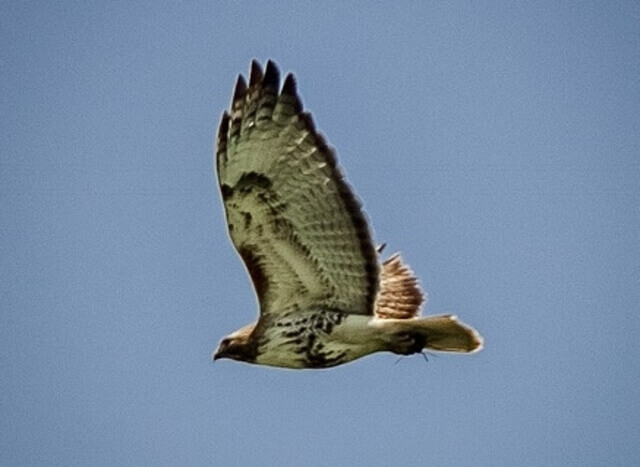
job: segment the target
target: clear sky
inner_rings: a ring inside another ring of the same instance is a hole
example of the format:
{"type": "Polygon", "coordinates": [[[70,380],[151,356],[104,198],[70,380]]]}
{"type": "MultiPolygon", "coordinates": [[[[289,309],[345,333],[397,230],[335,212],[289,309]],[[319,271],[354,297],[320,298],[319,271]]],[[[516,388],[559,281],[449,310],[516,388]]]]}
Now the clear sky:
{"type": "Polygon", "coordinates": [[[513,2],[487,2],[235,2],[21,2],[1,2],[0,15],[0,465],[440,466],[497,465],[631,465],[640,463],[640,145],[640,3],[632,1],[570,2],[513,2]],[[373,225],[376,242],[388,242],[388,252],[401,250],[431,296],[426,313],[453,312],[482,332],[487,347],[477,355],[404,358],[382,353],[327,371],[286,371],[208,359],[220,338],[254,319],[258,311],[248,277],[228,238],[212,164],[213,139],[220,115],[229,102],[235,78],[253,59],[272,59],[297,74],[302,99],[333,146],[373,225]]]}

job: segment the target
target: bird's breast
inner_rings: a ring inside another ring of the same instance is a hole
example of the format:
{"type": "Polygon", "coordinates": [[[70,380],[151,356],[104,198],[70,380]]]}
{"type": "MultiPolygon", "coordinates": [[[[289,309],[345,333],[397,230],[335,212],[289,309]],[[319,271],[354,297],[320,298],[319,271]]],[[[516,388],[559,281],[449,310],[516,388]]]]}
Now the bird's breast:
{"type": "Polygon", "coordinates": [[[320,311],[300,312],[280,318],[271,323],[264,332],[255,363],[288,368],[327,368],[351,361],[375,350],[366,338],[367,323],[371,317],[346,314],[338,311],[318,310],[320,311]]]}

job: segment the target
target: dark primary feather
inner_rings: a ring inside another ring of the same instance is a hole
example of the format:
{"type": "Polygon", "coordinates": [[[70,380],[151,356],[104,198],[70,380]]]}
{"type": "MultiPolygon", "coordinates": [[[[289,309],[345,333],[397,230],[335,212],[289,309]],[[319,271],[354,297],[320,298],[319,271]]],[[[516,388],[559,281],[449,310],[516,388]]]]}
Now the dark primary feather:
{"type": "Polygon", "coordinates": [[[378,288],[379,265],[369,228],[359,203],[344,178],[333,152],[316,129],[311,115],[303,110],[294,75],[288,74],[280,91],[280,72],[272,61],[267,62],[265,70],[252,60],[248,88],[243,77],[239,76],[234,90],[230,114],[224,112],[217,137],[216,164],[230,235],[254,283],[263,315],[279,314],[314,306],[324,306],[350,313],[372,314],[378,288]]]}

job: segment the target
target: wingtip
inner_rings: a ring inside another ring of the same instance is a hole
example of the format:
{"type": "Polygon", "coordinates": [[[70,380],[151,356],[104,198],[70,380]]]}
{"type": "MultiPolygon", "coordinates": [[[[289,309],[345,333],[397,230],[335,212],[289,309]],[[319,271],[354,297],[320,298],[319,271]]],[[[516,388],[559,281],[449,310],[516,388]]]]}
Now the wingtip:
{"type": "Polygon", "coordinates": [[[215,151],[215,162],[218,173],[219,173],[221,161],[226,158],[227,142],[230,123],[230,117],[229,113],[225,110],[222,115],[218,129],[217,140],[215,151]]]}
{"type": "Polygon", "coordinates": [[[285,78],[285,79],[281,93],[282,96],[288,96],[291,100],[291,104],[295,113],[299,113],[302,112],[303,108],[302,102],[297,92],[297,81],[295,77],[292,73],[288,73],[285,78]]]}
{"type": "Polygon", "coordinates": [[[293,96],[297,95],[297,85],[295,77],[292,73],[288,73],[285,78],[284,85],[283,84],[282,94],[284,94],[293,96]]]}
{"type": "Polygon", "coordinates": [[[247,89],[247,85],[244,76],[241,74],[239,74],[235,84],[234,93],[232,99],[232,103],[243,100],[247,89]]]}
{"type": "Polygon", "coordinates": [[[270,87],[277,92],[279,88],[280,82],[280,73],[278,68],[276,64],[272,60],[268,60],[267,62],[263,80],[263,85],[270,87]]]}
{"type": "Polygon", "coordinates": [[[229,113],[225,110],[222,115],[221,118],[218,131],[218,139],[220,140],[227,137],[226,136],[229,127],[230,117],[229,113]]]}
{"type": "Polygon", "coordinates": [[[250,74],[249,85],[250,87],[254,86],[258,84],[262,81],[263,77],[263,72],[261,67],[257,60],[253,59],[251,62],[250,70],[250,74]]]}

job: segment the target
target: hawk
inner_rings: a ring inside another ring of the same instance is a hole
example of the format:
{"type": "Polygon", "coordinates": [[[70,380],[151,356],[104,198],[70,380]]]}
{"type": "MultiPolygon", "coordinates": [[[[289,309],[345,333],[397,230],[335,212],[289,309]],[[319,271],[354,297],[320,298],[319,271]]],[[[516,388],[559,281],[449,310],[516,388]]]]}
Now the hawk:
{"type": "Polygon", "coordinates": [[[217,137],[216,168],[230,237],[250,276],[259,302],[259,319],[222,339],[212,359],[226,358],[256,364],[296,369],[333,367],[379,351],[408,355],[428,350],[469,353],[482,348],[482,339],[476,331],[450,315],[419,317],[424,297],[416,277],[397,253],[381,262],[382,247],[375,249],[371,231],[361,207],[337,162],[335,154],[317,130],[310,114],[304,111],[294,76],[289,73],[280,88],[280,73],[274,62],[268,61],[264,70],[254,59],[251,64],[248,86],[242,74],[238,76],[229,111],[223,112],[217,137]]]}

